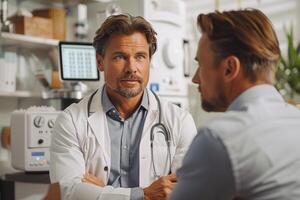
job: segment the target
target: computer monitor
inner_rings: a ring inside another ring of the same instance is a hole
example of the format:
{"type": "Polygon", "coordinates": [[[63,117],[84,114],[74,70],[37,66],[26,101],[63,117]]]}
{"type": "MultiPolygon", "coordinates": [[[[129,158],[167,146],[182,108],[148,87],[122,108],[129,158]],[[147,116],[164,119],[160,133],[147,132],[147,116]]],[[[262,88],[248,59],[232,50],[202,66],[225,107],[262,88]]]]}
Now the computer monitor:
{"type": "Polygon", "coordinates": [[[99,72],[97,68],[96,59],[96,53],[94,48],[91,43],[73,42],[59,42],[59,46],[60,68],[60,74],[61,80],[66,81],[95,81],[99,80],[99,72]]]}

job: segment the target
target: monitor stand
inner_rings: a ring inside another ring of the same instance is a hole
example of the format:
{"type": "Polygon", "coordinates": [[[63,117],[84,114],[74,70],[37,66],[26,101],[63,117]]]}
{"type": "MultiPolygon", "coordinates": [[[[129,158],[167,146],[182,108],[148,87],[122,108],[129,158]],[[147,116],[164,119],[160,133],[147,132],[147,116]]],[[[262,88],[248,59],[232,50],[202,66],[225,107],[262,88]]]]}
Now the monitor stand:
{"type": "Polygon", "coordinates": [[[64,81],[64,85],[65,87],[61,89],[53,89],[47,90],[42,92],[42,97],[45,99],[60,99],[61,101],[61,110],[63,110],[67,107],[73,103],[77,103],[79,101],[87,94],[88,90],[87,86],[81,82],[75,82],[65,83],[64,81]]]}

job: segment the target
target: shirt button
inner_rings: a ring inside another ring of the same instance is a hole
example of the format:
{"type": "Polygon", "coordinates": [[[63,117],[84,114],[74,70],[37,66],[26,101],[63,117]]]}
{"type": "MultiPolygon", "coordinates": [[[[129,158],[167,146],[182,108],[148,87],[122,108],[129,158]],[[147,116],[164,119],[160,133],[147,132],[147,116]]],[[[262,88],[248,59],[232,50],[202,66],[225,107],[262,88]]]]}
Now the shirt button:
{"type": "Polygon", "coordinates": [[[125,145],[124,144],[123,149],[127,150],[129,148],[127,147],[129,146],[125,145]]]}
{"type": "Polygon", "coordinates": [[[121,175],[127,175],[127,172],[125,171],[120,172],[123,174],[121,175]]]}

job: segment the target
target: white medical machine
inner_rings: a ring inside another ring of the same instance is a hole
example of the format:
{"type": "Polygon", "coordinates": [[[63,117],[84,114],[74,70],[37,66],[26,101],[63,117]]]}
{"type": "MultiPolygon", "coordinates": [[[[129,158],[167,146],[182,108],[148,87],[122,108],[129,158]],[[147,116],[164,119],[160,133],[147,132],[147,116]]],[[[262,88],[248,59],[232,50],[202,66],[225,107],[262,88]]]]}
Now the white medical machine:
{"type": "Polygon", "coordinates": [[[185,10],[184,3],[179,0],[173,0],[161,1],[149,0],[145,2],[145,18],[150,21],[157,33],[158,44],[158,48],[152,59],[149,84],[148,85],[149,88],[157,93],[161,98],[166,99],[181,107],[188,109],[188,80],[189,72],[188,67],[184,63],[184,51],[186,43],[184,43],[184,30],[185,10]]]}
{"type": "Polygon", "coordinates": [[[156,93],[161,98],[166,99],[186,109],[189,109],[188,100],[189,67],[185,60],[183,59],[189,57],[183,55],[186,53],[188,42],[184,38],[185,10],[185,3],[181,0],[116,0],[106,3],[94,3],[88,4],[88,15],[89,23],[94,25],[90,27],[90,39],[92,41],[95,31],[101,24],[108,15],[124,13],[128,13],[134,16],[142,16],[149,21],[157,33],[158,46],[157,51],[154,55],[151,61],[150,79],[149,80],[148,87],[156,93]]]}
{"type": "Polygon", "coordinates": [[[57,117],[60,112],[55,110],[53,107],[47,107],[43,106],[41,107],[31,107],[25,110],[24,109],[13,111],[11,118],[11,146],[12,166],[17,169],[26,171],[27,172],[34,172],[49,171],[49,164],[50,160],[49,149],[54,124],[57,117]]]}

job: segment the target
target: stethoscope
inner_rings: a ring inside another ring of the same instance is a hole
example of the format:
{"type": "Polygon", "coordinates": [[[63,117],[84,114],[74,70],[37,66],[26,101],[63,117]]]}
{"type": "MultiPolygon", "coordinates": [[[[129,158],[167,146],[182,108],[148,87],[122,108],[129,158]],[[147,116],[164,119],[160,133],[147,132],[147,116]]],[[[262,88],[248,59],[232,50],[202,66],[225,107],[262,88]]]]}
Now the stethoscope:
{"type": "MultiPolygon", "coordinates": [[[[161,121],[161,103],[156,93],[151,90],[151,91],[155,97],[156,100],[158,104],[159,117],[158,122],[151,127],[150,134],[150,138],[151,156],[151,161],[155,178],[159,178],[161,176],[157,174],[156,168],[154,162],[154,155],[153,151],[154,147],[153,148],[154,136],[154,131],[155,129],[159,129],[160,130],[156,132],[163,134],[165,138],[165,141],[167,145],[168,156],[169,160],[169,164],[170,168],[171,168],[171,150],[170,152],[171,137],[170,133],[166,127],[161,121]]],[[[92,100],[94,96],[97,92],[98,90],[92,93],[92,94],[89,98],[87,106],[87,115],[89,118],[90,114],[90,108],[92,100]]],[[[89,124],[87,122],[87,131],[88,129],[89,124]]],[[[169,174],[171,173],[171,169],[169,170],[169,174]]]]}

